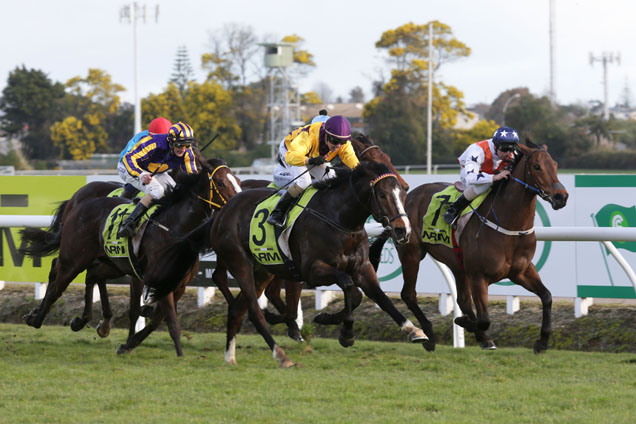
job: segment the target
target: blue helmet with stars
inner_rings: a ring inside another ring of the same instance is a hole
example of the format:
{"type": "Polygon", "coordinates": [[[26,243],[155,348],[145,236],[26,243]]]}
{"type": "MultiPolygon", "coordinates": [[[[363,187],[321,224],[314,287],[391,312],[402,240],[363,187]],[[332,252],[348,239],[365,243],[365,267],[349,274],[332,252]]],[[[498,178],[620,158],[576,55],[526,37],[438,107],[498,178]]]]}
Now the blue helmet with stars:
{"type": "Polygon", "coordinates": [[[502,145],[516,146],[519,142],[519,138],[518,134],[516,130],[510,127],[502,126],[495,131],[493,135],[492,140],[495,146],[498,147],[502,145]]]}

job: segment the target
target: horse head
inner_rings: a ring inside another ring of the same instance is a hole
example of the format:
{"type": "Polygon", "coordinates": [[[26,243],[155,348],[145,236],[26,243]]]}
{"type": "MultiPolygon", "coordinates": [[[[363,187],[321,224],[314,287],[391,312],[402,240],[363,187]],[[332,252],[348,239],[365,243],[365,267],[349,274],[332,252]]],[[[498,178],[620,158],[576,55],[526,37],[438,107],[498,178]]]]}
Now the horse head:
{"type": "Polygon", "coordinates": [[[370,161],[368,166],[374,173],[369,185],[371,192],[372,204],[371,211],[375,219],[386,227],[391,226],[392,236],[397,244],[404,244],[408,242],[411,234],[411,225],[405,210],[406,192],[400,183],[397,175],[391,172],[390,169],[382,164],[370,161]]]}
{"type": "Polygon", "coordinates": [[[400,175],[393,165],[390,158],[386,153],[382,151],[380,147],[373,142],[369,136],[363,134],[359,134],[351,140],[351,143],[357,156],[360,161],[373,161],[381,163],[387,166],[391,172],[395,175],[399,183],[405,191],[409,191],[409,185],[400,175]]]}
{"type": "Polygon", "coordinates": [[[204,169],[209,179],[210,191],[209,201],[213,208],[219,209],[226,204],[229,199],[239,192],[241,192],[241,181],[235,176],[227,165],[226,161],[222,159],[208,159],[205,163],[204,169]]]}
{"type": "Polygon", "coordinates": [[[527,188],[534,190],[543,199],[549,202],[554,210],[558,210],[566,205],[569,194],[563,185],[559,180],[557,174],[557,162],[553,160],[547,149],[547,145],[538,146],[528,139],[526,139],[526,145],[519,144],[519,148],[522,154],[519,163],[523,160],[524,164],[522,170],[521,180],[527,185],[527,188]]]}

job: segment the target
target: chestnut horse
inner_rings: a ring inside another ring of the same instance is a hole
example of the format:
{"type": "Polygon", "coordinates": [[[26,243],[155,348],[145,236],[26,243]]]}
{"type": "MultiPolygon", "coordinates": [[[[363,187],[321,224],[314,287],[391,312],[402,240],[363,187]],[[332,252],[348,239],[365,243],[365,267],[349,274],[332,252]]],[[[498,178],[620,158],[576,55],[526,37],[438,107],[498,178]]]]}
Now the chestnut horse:
{"type": "MultiPolygon", "coordinates": [[[[380,222],[387,222],[397,243],[405,243],[410,234],[410,224],[402,206],[406,195],[397,178],[386,166],[375,162],[363,162],[354,170],[338,170],[335,178],[313,185],[318,189],[294,224],[289,239],[289,248],[295,268],[306,285],[311,288],[336,283],[344,292],[345,312],[339,338],[341,345],[348,347],[354,343],[352,305],[351,300],[358,287],[394,319],[411,342],[423,342],[427,340],[423,331],[415,326],[399,312],[380,288],[376,273],[368,259],[368,240],[364,225],[369,215],[373,215],[380,222]]],[[[225,362],[235,364],[236,336],[245,313],[249,309],[250,318],[267,343],[274,357],[282,367],[291,367],[293,363],[276,343],[268,329],[257,300],[274,275],[284,279],[292,279],[293,275],[287,265],[263,265],[256,262],[249,248],[250,222],[258,203],[276,192],[271,189],[250,189],[235,196],[210,220],[161,253],[163,261],[151,270],[145,281],[150,286],[148,303],[173,291],[175,281],[190,271],[200,251],[210,247],[214,249],[220,262],[226,264],[242,290],[229,304],[228,309],[225,362]]]]}
{"type": "MultiPolygon", "coordinates": [[[[490,324],[487,302],[489,285],[506,278],[537,295],[541,299],[543,313],[540,337],[533,346],[536,353],[546,351],[551,331],[551,293],[544,285],[532,261],[536,246],[536,236],[533,230],[537,195],[550,203],[555,211],[567,205],[568,193],[557,177],[557,165],[548,152],[545,145],[540,148],[527,139],[527,145],[518,145],[518,157],[510,178],[495,184],[483,203],[469,216],[468,221],[459,223],[463,228],[458,242],[463,258],[462,263],[452,248],[439,244],[424,243],[421,238],[422,221],[433,195],[446,188],[449,184],[437,183],[421,185],[407,195],[406,209],[415,234],[407,244],[396,246],[402,267],[404,285],[401,294],[402,299],[417,318],[430,340],[428,349],[434,349],[434,334],[432,325],[417,304],[416,283],[420,262],[427,253],[450,268],[457,284],[457,302],[464,316],[456,318],[455,322],[474,334],[483,349],[496,349],[495,345],[486,332],[490,324]],[[477,313],[472,310],[471,297],[477,313]]],[[[382,248],[389,235],[383,235],[373,243],[369,254],[376,270],[382,248]]],[[[439,211],[439,217],[443,216],[443,211],[439,211]]]]}
{"type": "MultiPolygon", "coordinates": [[[[51,228],[47,231],[28,227],[20,233],[27,244],[22,253],[31,256],[42,256],[59,250],[59,256],[54,262],[49,277],[49,284],[41,305],[24,317],[27,324],[39,329],[53,303],[59,298],[74,278],[83,271],[87,270],[87,286],[97,283],[103,285],[104,281],[128,275],[133,276],[138,275],[126,259],[114,259],[106,256],[101,235],[106,219],[113,208],[131,201],[117,197],[93,197],[113,187],[113,183],[89,183],[59,208],[51,228]],[[67,212],[65,205],[71,206],[67,212]]],[[[159,201],[163,205],[146,228],[138,254],[139,271],[143,273],[160,261],[157,251],[175,236],[186,233],[194,228],[220,205],[213,200],[220,194],[219,185],[230,187],[226,194],[227,198],[235,193],[234,187],[229,180],[224,182],[215,173],[222,166],[224,174],[229,171],[224,161],[211,158],[198,175],[176,175],[177,187],[159,201]]],[[[182,356],[175,305],[183,293],[187,284],[197,272],[195,270],[178,282],[178,286],[173,295],[167,296],[151,317],[151,323],[135,335],[135,323],[140,314],[140,301],[143,285],[136,277],[131,284],[130,321],[128,341],[119,347],[118,353],[128,352],[134,348],[162,322],[165,316],[178,356],[182,356]]]]}

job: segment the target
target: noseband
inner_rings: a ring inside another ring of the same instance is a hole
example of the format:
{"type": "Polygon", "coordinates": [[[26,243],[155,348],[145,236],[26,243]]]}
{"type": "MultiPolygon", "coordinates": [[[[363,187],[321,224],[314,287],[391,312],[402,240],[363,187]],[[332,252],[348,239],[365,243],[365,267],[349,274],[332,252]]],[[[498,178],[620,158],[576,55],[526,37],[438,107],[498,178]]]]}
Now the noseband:
{"type": "MultiPolygon", "coordinates": [[[[371,209],[364,203],[360,200],[353,186],[352,181],[350,176],[349,183],[351,188],[357,201],[367,209],[372,215],[376,221],[381,223],[386,226],[389,226],[391,222],[402,217],[408,216],[404,213],[401,213],[390,218],[382,213],[377,197],[375,190],[375,185],[380,181],[386,178],[395,178],[397,182],[397,176],[391,173],[387,173],[379,176],[369,183],[369,186],[371,191],[371,195],[373,199],[374,207],[376,210],[371,209]]],[[[372,146],[369,148],[376,147],[378,146],[372,146]]]]}
{"type": "MultiPolygon", "coordinates": [[[[543,199],[549,202],[549,195],[542,189],[537,188],[513,176],[513,180],[525,187],[523,188],[529,189],[533,191],[543,199]]],[[[534,184],[536,187],[536,179],[528,167],[529,160],[535,153],[544,150],[542,149],[536,149],[525,158],[524,169],[524,176],[529,174],[532,179],[534,184]]]]}
{"type": "Polygon", "coordinates": [[[211,173],[208,173],[208,177],[210,182],[210,196],[209,200],[198,196],[196,197],[207,203],[212,207],[215,207],[219,209],[227,203],[227,201],[220,192],[213,178],[216,172],[220,169],[225,168],[229,169],[228,165],[220,165],[214,169],[211,173]],[[218,195],[221,200],[222,204],[216,203],[212,201],[213,200],[215,192],[217,196],[218,195]]]}

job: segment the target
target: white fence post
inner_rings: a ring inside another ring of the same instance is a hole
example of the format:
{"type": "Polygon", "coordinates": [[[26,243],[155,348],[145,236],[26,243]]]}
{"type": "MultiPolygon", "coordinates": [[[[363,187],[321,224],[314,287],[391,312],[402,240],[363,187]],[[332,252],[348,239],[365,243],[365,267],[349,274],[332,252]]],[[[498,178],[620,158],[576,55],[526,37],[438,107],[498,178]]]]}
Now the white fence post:
{"type": "Polygon", "coordinates": [[[93,303],[99,302],[101,299],[101,297],[98,285],[96,283],[93,287],[93,295],[92,299],[93,303]]]}
{"type": "Polygon", "coordinates": [[[589,306],[593,305],[593,298],[577,298],[579,297],[575,298],[575,317],[578,318],[588,315],[588,310],[589,306]]]}
{"type": "Polygon", "coordinates": [[[329,290],[315,289],[315,309],[318,310],[324,309],[335,297],[336,295],[334,290],[329,290]]]}
{"type": "Polygon", "coordinates": [[[0,290],[3,290],[5,286],[5,281],[0,280],[0,290]]]}
{"type": "Polygon", "coordinates": [[[48,283],[36,283],[34,284],[35,288],[35,298],[36,300],[40,300],[44,298],[48,285],[48,283]]]}
{"type": "Polygon", "coordinates": [[[197,306],[200,308],[208,305],[215,294],[215,287],[197,287],[197,306]]]}
{"type": "Polygon", "coordinates": [[[439,311],[442,316],[445,316],[453,312],[454,308],[454,299],[446,293],[440,293],[439,300],[439,311]]]}
{"type": "Polygon", "coordinates": [[[516,312],[520,310],[520,300],[519,296],[507,296],[506,299],[506,310],[507,314],[512,315],[516,312]]]}

